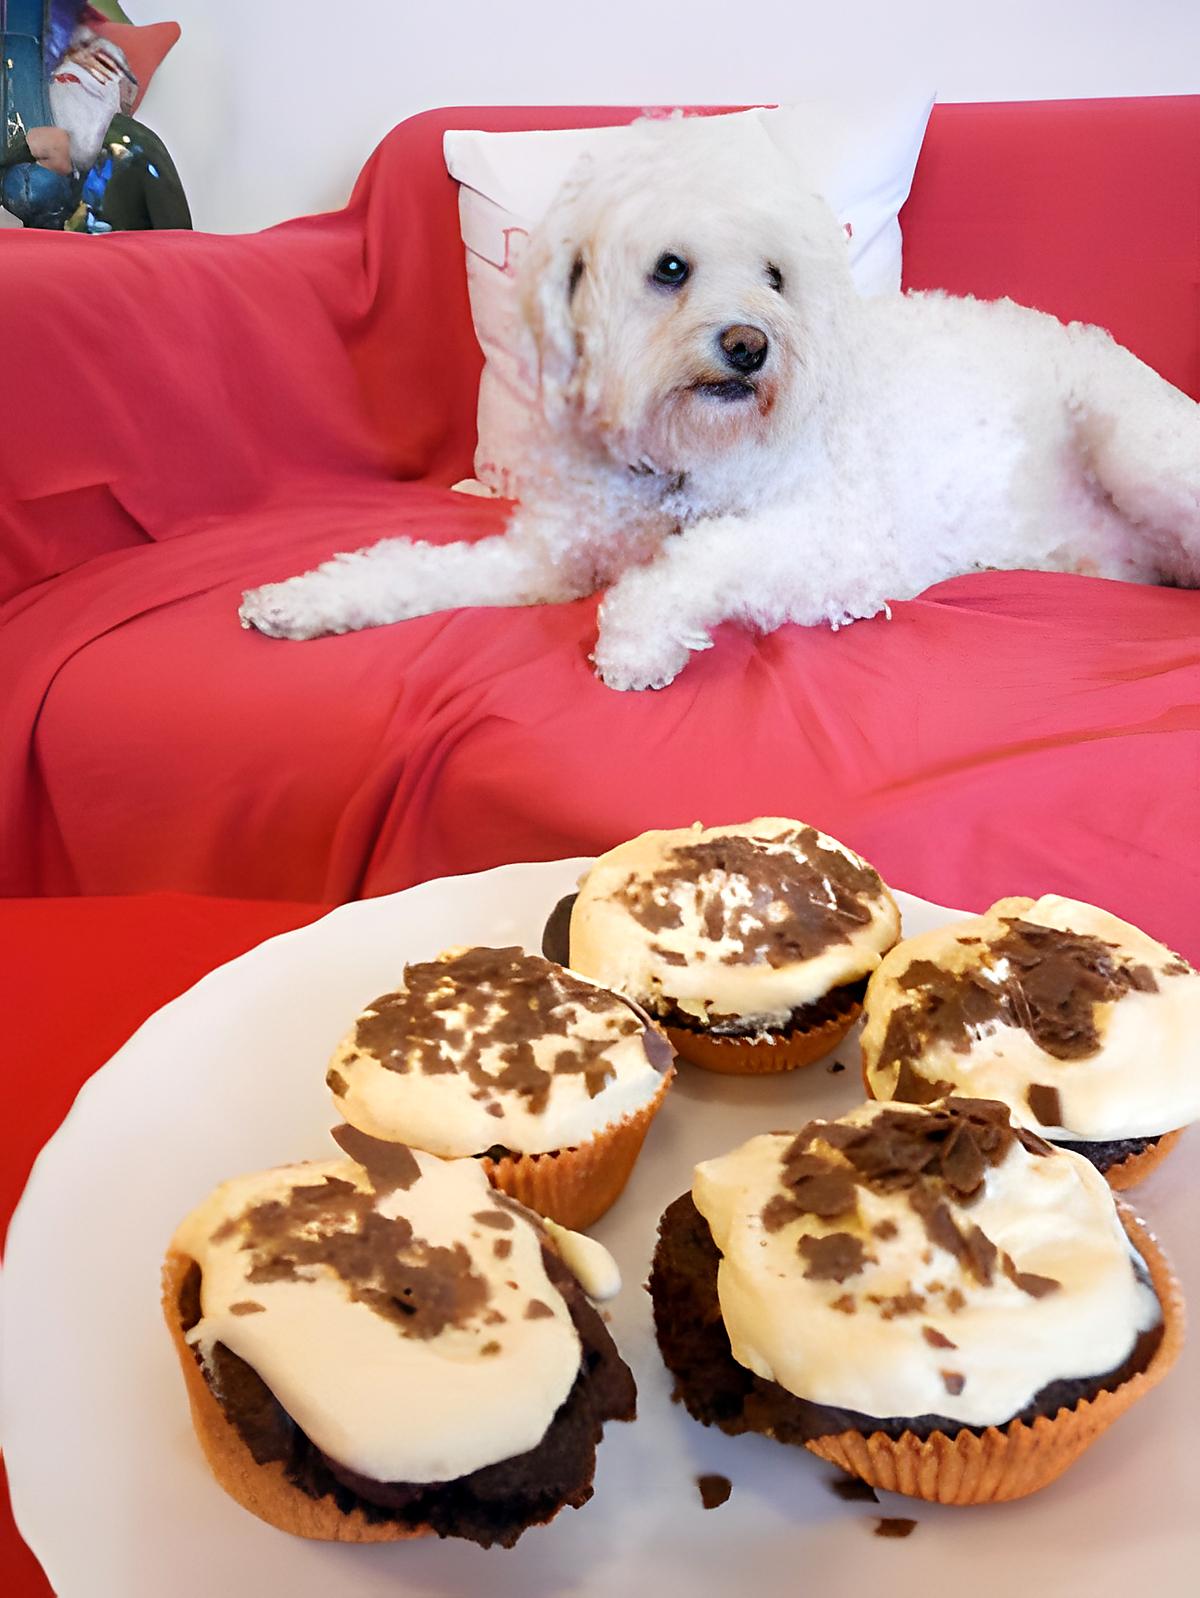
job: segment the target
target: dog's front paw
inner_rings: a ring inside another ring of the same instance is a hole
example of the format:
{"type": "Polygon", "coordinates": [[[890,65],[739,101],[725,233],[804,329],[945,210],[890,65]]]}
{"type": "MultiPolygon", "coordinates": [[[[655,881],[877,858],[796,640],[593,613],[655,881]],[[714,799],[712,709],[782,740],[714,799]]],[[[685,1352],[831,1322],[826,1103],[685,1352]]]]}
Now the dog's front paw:
{"type": "Polygon", "coordinates": [[[269,637],[302,640],[314,638],[331,630],[319,608],[313,603],[307,577],[299,577],[279,583],[270,584],[245,592],[238,613],[243,628],[252,628],[269,637]]]}
{"type": "Polygon", "coordinates": [[[608,687],[620,691],[628,691],[663,688],[670,684],[686,664],[690,652],[687,646],[670,640],[658,640],[653,648],[615,646],[601,637],[592,658],[596,667],[596,674],[608,687]]]}

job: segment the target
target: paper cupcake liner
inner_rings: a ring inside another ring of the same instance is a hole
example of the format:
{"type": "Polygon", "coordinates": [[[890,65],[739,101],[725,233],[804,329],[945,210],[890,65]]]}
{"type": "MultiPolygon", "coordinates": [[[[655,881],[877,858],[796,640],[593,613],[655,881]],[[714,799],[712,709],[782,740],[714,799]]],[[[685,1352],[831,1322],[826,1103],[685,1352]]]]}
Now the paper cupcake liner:
{"type": "Polygon", "coordinates": [[[212,1392],[183,1333],[179,1306],[182,1287],[193,1260],[173,1248],[168,1252],[163,1271],[163,1310],[185,1381],[194,1429],[210,1468],[219,1485],[244,1508],[272,1526],[296,1535],[317,1540],[361,1543],[406,1540],[432,1534],[431,1526],[408,1526],[392,1521],[371,1522],[359,1507],[343,1513],[330,1495],[314,1499],[288,1480],[281,1462],[256,1463],[250,1450],[212,1392]]]}
{"type": "Polygon", "coordinates": [[[1111,1166],[1103,1173],[1111,1188],[1117,1191],[1123,1191],[1133,1187],[1147,1177],[1161,1162],[1180,1140],[1183,1128],[1164,1134],[1140,1153],[1131,1155],[1124,1160],[1111,1166]]]}
{"type": "Polygon", "coordinates": [[[492,1185],[538,1213],[576,1232],[591,1225],[610,1208],[624,1189],[650,1125],[662,1103],[674,1074],[673,1065],[665,1071],[658,1091],[646,1105],[574,1147],[537,1154],[509,1154],[498,1160],[483,1157],[481,1164],[492,1185]]]}
{"type": "Polygon", "coordinates": [[[813,1027],[782,1033],[773,1041],[722,1036],[663,1025],[677,1055],[702,1068],[724,1074],[767,1074],[793,1070],[815,1063],[828,1055],[843,1041],[861,1014],[861,1005],[854,1004],[846,1013],[813,1027]]]}
{"type": "Polygon", "coordinates": [[[1116,1203],[1125,1230],[1147,1266],[1164,1315],[1163,1339],[1146,1369],[1120,1384],[1051,1417],[1039,1416],[1030,1424],[1017,1420],[1001,1428],[989,1427],[980,1436],[965,1429],[954,1435],[937,1431],[923,1441],[907,1431],[898,1439],[852,1431],[810,1441],[805,1447],[875,1487],[943,1504],[970,1505],[1011,1500],[1035,1492],[1060,1476],[1115,1419],[1159,1382],[1177,1359],[1184,1340],[1185,1312],[1179,1285],[1153,1234],[1126,1204],[1116,1203]]]}

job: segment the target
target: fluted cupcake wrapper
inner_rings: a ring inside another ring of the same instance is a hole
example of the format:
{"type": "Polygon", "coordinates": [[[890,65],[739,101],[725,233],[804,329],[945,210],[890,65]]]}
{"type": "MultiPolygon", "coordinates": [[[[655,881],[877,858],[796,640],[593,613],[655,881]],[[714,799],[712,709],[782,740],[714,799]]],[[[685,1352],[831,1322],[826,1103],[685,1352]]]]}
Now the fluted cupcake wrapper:
{"type": "Polygon", "coordinates": [[[498,1160],[483,1157],[481,1164],[492,1185],[534,1211],[572,1230],[585,1230],[610,1208],[624,1189],[650,1126],[661,1105],[675,1072],[670,1065],[655,1096],[645,1106],[574,1147],[537,1154],[509,1154],[498,1160]]]}
{"type": "Polygon", "coordinates": [[[431,1526],[407,1526],[394,1520],[370,1520],[358,1506],[344,1513],[329,1494],[315,1499],[288,1480],[282,1462],[256,1463],[251,1450],[212,1392],[184,1334],[180,1313],[180,1296],[187,1273],[195,1262],[174,1248],[168,1252],[163,1271],[163,1310],[184,1377],[194,1429],[210,1468],[218,1483],[242,1506],[272,1526],[299,1536],[326,1541],[369,1543],[405,1540],[432,1534],[431,1526]]]}
{"type": "Polygon", "coordinates": [[[770,1074],[802,1068],[826,1057],[843,1041],[861,1014],[861,1006],[855,1004],[844,1014],[812,1027],[781,1033],[769,1040],[723,1036],[664,1025],[665,1030],[677,1054],[694,1065],[723,1074],[770,1074]]]}
{"type": "Polygon", "coordinates": [[[1140,1153],[1131,1155],[1124,1160],[1109,1167],[1104,1174],[1110,1186],[1117,1191],[1124,1191],[1131,1188],[1146,1178],[1161,1162],[1180,1140],[1183,1129],[1177,1129],[1164,1134],[1140,1153]]]}
{"type": "Polygon", "coordinates": [[[965,1429],[955,1434],[936,1432],[923,1441],[908,1431],[898,1439],[852,1431],[812,1440],[805,1447],[875,1487],[943,1504],[971,1505],[1017,1499],[1044,1487],[1061,1475],[1115,1419],[1159,1382],[1175,1362],[1185,1339],[1185,1310],[1179,1285],[1154,1235],[1126,1204],[1116,1203],[1125,1230],[1147,1266],[1164,1315],[1163,1339],[1146,1369],[1117,1386],[1050,1416],[988,1428],[978,1435],[965,1429]]]}

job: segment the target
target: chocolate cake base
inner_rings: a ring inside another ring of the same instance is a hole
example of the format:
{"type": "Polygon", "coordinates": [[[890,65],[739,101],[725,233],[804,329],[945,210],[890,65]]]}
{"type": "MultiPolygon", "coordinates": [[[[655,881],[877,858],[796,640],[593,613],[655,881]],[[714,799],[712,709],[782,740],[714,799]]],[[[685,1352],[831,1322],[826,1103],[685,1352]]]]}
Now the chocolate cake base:
{"type": "MultiPolygon", "coordinates": [[[[832,1022],[842,1021],[861,1007],[867,986],[865,978],[836,987],[814,1002],[793,1008],[783,1025],[770,1029],[785,1036],[810,1031],[832,1022]]],[[[762,1027],[746,1024],[733,1017],[713,1016],[706,1022],[671,1005],[654,1016],[666,1026],[692,1032],[698,1035],[736,1039],[762,1036],[762,1027]]]]}
{"type": "Polygon", "coordinates": [[[1154,1136],[1095,1142],[1083,1142],[1055,1141],[1055,1146],[1084,1156],[1103,1174],[1107,1173],[1111,1168],[1128,1160],[1139,1157],[1148,1150],[1157,1146],[1165,1134],[1154,1136]]]}
{"type": "Polygon", "coordinates": [[[551,912],[544,927],[541,946],[542,953],[545,958],[564,966],[569,966],[569,943],[571,914],[579,893],[573,892],[560,899],[551,912]]]}
{"type": "MultiPolygon", "coordinates": [[[[649,1283],[657,1338],[663,1359],[675,1379],[673,1396],[699,1421],[729,1433],[760,1432],[782,1442],[797,1444],[850,1431],[898,1438],[907,1433],[924,1440],[934,1433],[981,1435],[987,1428],[966,1426],[960,1421],[936,1414],[882,1417],[816,1403],[793,1395],[777,1383],[760,1378],[734,1360],[720,1310],[716,1281],[720,1256],[707,1225],[688,1192],[672,1203],[662,1217],[649,1283]]],[[[1052,1416],[1103,1390],[1112,1390],[1148,1366],[1163,1337],[1162,1323],[1139,1337],[1128,1359],[1117,1368],[1092,1378],[1059,1380],[1046,1385],[1012,1421],[1030,1422],[1039,1415],[1052,1416]]]]}
{"type": "MultiPolygon", "coordinates": [[[[631,1373],[619,1355],[602,1320],[560,1258],[547,1248],[544,1257],[548,1275],[567,1303],[583,1348],[579,1376],[539,1444],[531,1450],[445,1483],[382,1483],[357,1475],[321,1452],[290,1416],[252,1367],[221,1344],[215,1345],[209,1366],[200,1365],[210,1389],[259,1466],[278,1461],[288,1481],[311,1499],[330,1499],[344,1515],[358,1510],[367,1521],[468,1539],[484,1546],[512,1546],[527,1527],[547,1522],[564,1506],[579,1507],[591,1497],[596,1452],[605,1420],[633,1420],[636,1410],[636,1391],[631,1373]]],[[[193,1263],[179,1292],[178,1314],[184,1332],[200,1319],[201,1268],[193,1263]]]]}

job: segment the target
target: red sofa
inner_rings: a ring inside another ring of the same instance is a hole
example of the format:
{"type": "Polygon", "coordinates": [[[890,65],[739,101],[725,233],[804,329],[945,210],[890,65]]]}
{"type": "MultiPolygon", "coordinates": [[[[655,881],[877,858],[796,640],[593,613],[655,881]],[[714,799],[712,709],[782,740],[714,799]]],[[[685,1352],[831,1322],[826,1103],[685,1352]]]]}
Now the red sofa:
{"type": "MultiPolygon", "coordinates": [[[[881,619],[837,633],[789,628],[758,641],[732,627],[665,692],[617,696],[590,675],[595,600],[549,609],[455,612],[347,637],[286,645],[240,630],[239,591],[388,533],[447,539],[496,531],[504,508],[446,491],[470,469],[480,357],[469,319],[454,190],[439,149],[445,126],[528,127],[619,121],[622,110],[455,110],[418,115],[384,140],[343,211],[245,237],[0,235],[0,319],[7,405],[0,433],[0,890],[12,894],[114,893],[168,888],[325,901],[391,890],[433,875],[599,849],[648,826],[780,812],[809,818],[861,848],[896,885],[971,908],[1003,893],[1055,890],[1096,898],[1200,956],[1200,595],[1049,574],[979,574],[943,584],[881,619]]],[[[1099,322],[1193,396],[1200,395],[1200,98],[937,107],[904,216],[906,284],[1013,297],[1064,316],[1099,322]]]]}

